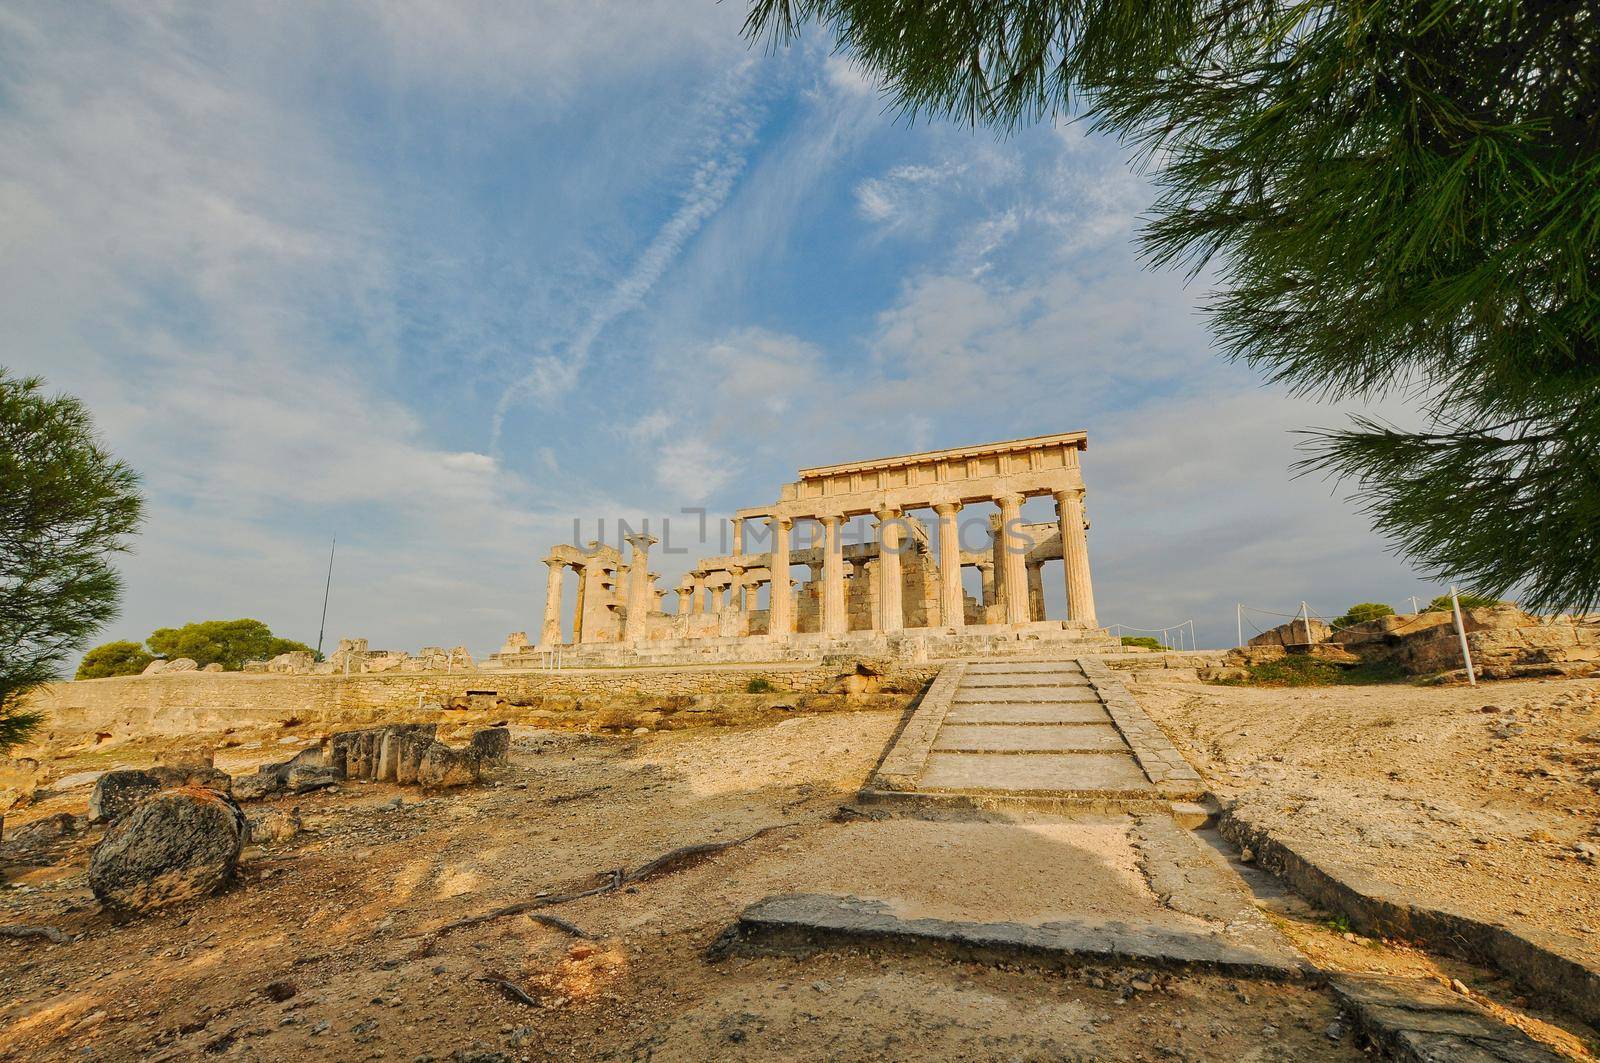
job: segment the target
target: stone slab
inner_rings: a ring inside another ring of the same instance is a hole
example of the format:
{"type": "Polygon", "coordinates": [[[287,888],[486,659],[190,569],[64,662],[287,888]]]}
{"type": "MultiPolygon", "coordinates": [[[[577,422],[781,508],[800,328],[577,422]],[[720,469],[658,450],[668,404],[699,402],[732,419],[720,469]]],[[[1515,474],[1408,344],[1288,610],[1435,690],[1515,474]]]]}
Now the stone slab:
{"type": "Polygon", "coordinates": [[[1110,723],[1098,724],[1020,726],[999,724],[958,725],[947,721],[933,744],[933,751],[955,751],[1009,753],[1065,752],[1070,751],[1123,752],[1127,747],[1119,732],[1110,723]]]}
{"type": "Polygon", "coordinates": [[[954,724],[1005,724],[1020,725],[1041,724],[1110,724],[1112,719],[1098,702],[1034,704],[983,704],[953,705],[943,717],[943,722],[954,724]]]}
{"type": "Polygon", "coordinates": [[[1064,920],[1035,925],[1006,922],[964,922],[927,918],[906,919],[895,916],[885,902],[871,899],[812,894],[785,894],[769,897],[745,909],[733,929],[714,947],[717,951],[780,952],[840,946],[892,947],[915,951],[932,951],[955,958],[984,962],[1031,961],[1070,966],[1083,962],[1129,962],[1166,969],[1202,969],[1242,976],[1282,980],[1300,976],[1302,968],[1290,954],[1234,944],[1220,933],[1193,932],[1154,925],[1131,925],[1118,921],[1064,920]]]}
{"type": "Polygon", "coordinates": [[[932,752],[928,757],[918,784],[918,789],[1002,792],[1038,792],[1054,794],[1073,794],[1106,791],[1126,793],[1152,791],[1153,786],[1131,755],[1116,753],[1043,753],[1021,756],[999,754],[932,752]]]}
{"type": "Polygon", "coordinates": [[[1364,1034],[1391,1059],[1420,1063],[1552,1063],[1565,1058],[1515,1027],[1501,1022],[1476,1005],[1431,980],[1343,974],[1329,977],[1329,987],[1355,1019],[1364,1034]]]}

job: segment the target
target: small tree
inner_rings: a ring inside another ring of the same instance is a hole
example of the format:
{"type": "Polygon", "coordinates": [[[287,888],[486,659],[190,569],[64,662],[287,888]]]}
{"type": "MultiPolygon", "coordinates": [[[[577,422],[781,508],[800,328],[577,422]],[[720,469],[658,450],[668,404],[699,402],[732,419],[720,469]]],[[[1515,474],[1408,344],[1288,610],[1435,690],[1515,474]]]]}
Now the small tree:
{"type": "Polygon", "coordinates": [[[107,643],[93,648],[85,654],[75,674],[75,679],[81,680],[122,676],[139,675],[155,658],[139,643],[125,640],[107,643]]]}
{"type": "Polygon", "coordinates": [[[1389,616],[1395,615],[1395,610],[1385,603],[1366,602],[1353,605],[1341,616],[1335,619],[1332,625],[1335,629],[1339,629],[1389,616]]]}
{"type": "Polygon", "coordinates": [[[269,658],[285,652],[298,651],[312,652],[310,647],[296,641],[274,636],[266,624],[258,620],[245,618],[235,620],[194,622],[178,628],[162,628],[152,632],[147,641],[151,652],[168,659],[191,658],[201,667],[219,662],[227,670],[239,670],[245,661],[269,658]]]}
{"type": "Polygon", "coordinates": [[[26,740],[42,722],[41,714],[20,707],[25,693],[55,678],[68,655],[117,613],[122,581],[108,558],[127,547],[127,537],[138,528],[142,509],[136,473],[101,448],[86,408],[70,395],[46,396],[41,378],[16,378],[0,367],[0,753],[26,740]]]}

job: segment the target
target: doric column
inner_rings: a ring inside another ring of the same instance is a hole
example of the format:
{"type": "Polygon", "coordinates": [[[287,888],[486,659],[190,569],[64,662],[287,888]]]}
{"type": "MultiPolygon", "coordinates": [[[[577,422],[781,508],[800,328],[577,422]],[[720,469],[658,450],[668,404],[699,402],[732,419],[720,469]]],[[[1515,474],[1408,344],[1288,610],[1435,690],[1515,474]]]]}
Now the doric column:
{"type": "Polygon", "coordinates": [[[960,628],[965,625],[964,594],[962,589],[958,517],[961,507],[960,503],[940,503],[933,506],[939,521],[939,563],[941,583],[940,607],[943,626],[960,628]]]}
{"type": "Polygon", "coordinates": [[[677,615],[689,615],[692,611],[693,581],[691,577],[685,576],[677,590],[678,597],[677,604],[677,615]]]}
{"type": "Polygon", "coordinates": [[[1056,492],[1066,585],[1068,623],[1091,628],[1098,627],[1095,610],[1087,549],[1086,534],[1088,523],[1084,516],[1082,490],[1056,492]]]}
{"type": "Polygon", "coordinates": [[[1025,624],[1029,621],[1028,594],[1024,545],[1017,533],[1020,522],[1020,508],[1024,498],[1019,494],[1005,494],[995,499],[1000,508],[1000,523],[997,540],[1001,562],[1000,594],[1004,607],[1005,623],[1013,625],[1025,624]]]}
{"type": "Polygon", "coordinates": [[[845,594],[843,557],[840,530],[841,517],[836,515],[819,517],[824,527],[824,555],[822,569],[821,621],[820,628],[826,635],[838,635],[846,632],[848,623],[845,594]]]}
{"type": "Polygon", "coordinates": [[[732,531],[732,555],[737,557],[743,554],[743,519],[735,516],[731,519],[732,531]]]}
{"type": "Polygon", "coordinates": [[[728,590],[728,610],[736,615],[736,628],[739,635],[748,635],[747,582],[747,569],[730,566],[730,584],[728,590]]]}
{"type": "Polygon", "coordinates": [[[1029,614],[1031,619],[1038,620],[1045,620],[1043,581],[1042,583],[1042,566],[1030,560],[1027,564],[1027,579],[1029,603],[1029,614]]]}
{"type": "Polygon", "coordinates": [[[599,559],[594,559],[584,565],[580,572],[580,580],[577,597],[577,608],[578,618],[575,622],[575,642],[593,642],[598,640],[598,626],[589,614],[594,602],[603,600],[603,573],[599,559]]]}
{"type": "Polygon", "coordinates": [[[690,613],[697,615],[703,614],[706,610],[706,586],[704,573],[691,573],[692,584],[690,613]]]}
{"type": "Polygon", "coordinates": [[[561,613],[562,583],[567,562],[554,558],[549,558],[545,560],[548,570],[548,580],[543,622],[540,638],[540,646],[551,647],[561,644],[561,613]]]}
{"type": "Polygon", "coordinates": [[[879,631],[896,632],[903,629],[902,581],[899,551],[902,531],[898,510],[886,505],[877,511],[879,539],[879,561],[878,568],[879,590],[879,631]]]}
{"type": "Polygon", "coordinates": [[[770,520],[772,535],[770,574],[770,599],[768,633],[774,640],[786,641],[793,631],[793,597],[789,566],[790,550],[789,533],[792,527],[792,519],[774,516],[770,520]]]}
{"type": "Polygon", "coordinates": [[[982,604],[985,609],[993,608],[998,603],[995,575],[995,567],[992,559],[986,558],[977,562],[977,567],[980,571],[982,590],[982,604]]]}
{"type": "Polygon", "coordinates": [[[648,549],[659,541],[653,536],[643,533],[626,536],[632,550],[629,575],[630,579],[627,601],[628,609],[623,639],[630,642],[644,642],[647,636],[649,614],[652,601],[651,575],[649,571],[648,549]]]}

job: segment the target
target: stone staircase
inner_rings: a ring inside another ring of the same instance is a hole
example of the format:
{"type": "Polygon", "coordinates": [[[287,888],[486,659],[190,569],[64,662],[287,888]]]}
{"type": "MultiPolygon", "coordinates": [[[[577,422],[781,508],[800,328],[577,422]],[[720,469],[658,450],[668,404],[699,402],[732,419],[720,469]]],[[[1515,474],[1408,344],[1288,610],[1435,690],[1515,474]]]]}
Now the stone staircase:
{"type": "Polygon", "coordinates": [[[942,670],[861,795],[866,802],[906,802],[986,808],[1022,807],[1056,811],[1120,812],[1171,809],[1182,821],[1204,820],[1206,811],[1195,803],[1207,798],[1201,779],[1102,661],[1085,659],[977,660],[950,663],[942,670]]]}

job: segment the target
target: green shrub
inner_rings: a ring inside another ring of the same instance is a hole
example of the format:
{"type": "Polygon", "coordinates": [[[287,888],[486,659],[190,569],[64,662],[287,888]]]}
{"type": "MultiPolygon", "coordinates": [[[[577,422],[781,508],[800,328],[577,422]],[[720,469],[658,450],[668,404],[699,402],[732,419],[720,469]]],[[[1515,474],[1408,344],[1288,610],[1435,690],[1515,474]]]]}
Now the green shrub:
{"type": "MultiPolygon", "coordinates": [[[[1502,604],[1499,600],[1489,596],[1470,591],[1458,592],[1459,606],[1464,610],[1468,609],[1490,607],[1502,604]]],[[[1448,593],[1434,598],[1424,607],[1423,612],[1452,611],[1452,602],[1448,593]]]]}
{"type": "Polygon", "coordinates": [[[745,688],[746,692],[752,694],[768,694],[778,692],[778,688],[765,677],[757,677],[749,680],[745,688]]]}
{"type": "Polygon", "coordinates": [[[1395,610],[1385,603],[1367,602],[1353,605],[1342,615],[1334,620],[1331,627],[1339,629],[1389,616],[1395,615],[1395,610]]]}
{"type": "Polygon", "coordinates": [[[138,675],[155,659],[140,643],[125,640],[110,642],[90,649],[84,656],[75,674],[75,679],[80,680],[120,676],[138,675]]]}
{"type": "Polygon", "coordinates": [[[1121,636],[1121,642],[1122,646],[1144,648],[1155,651],[1171,650],[1171,647],[1164,645],[1151,636],[1121,636]]]}

